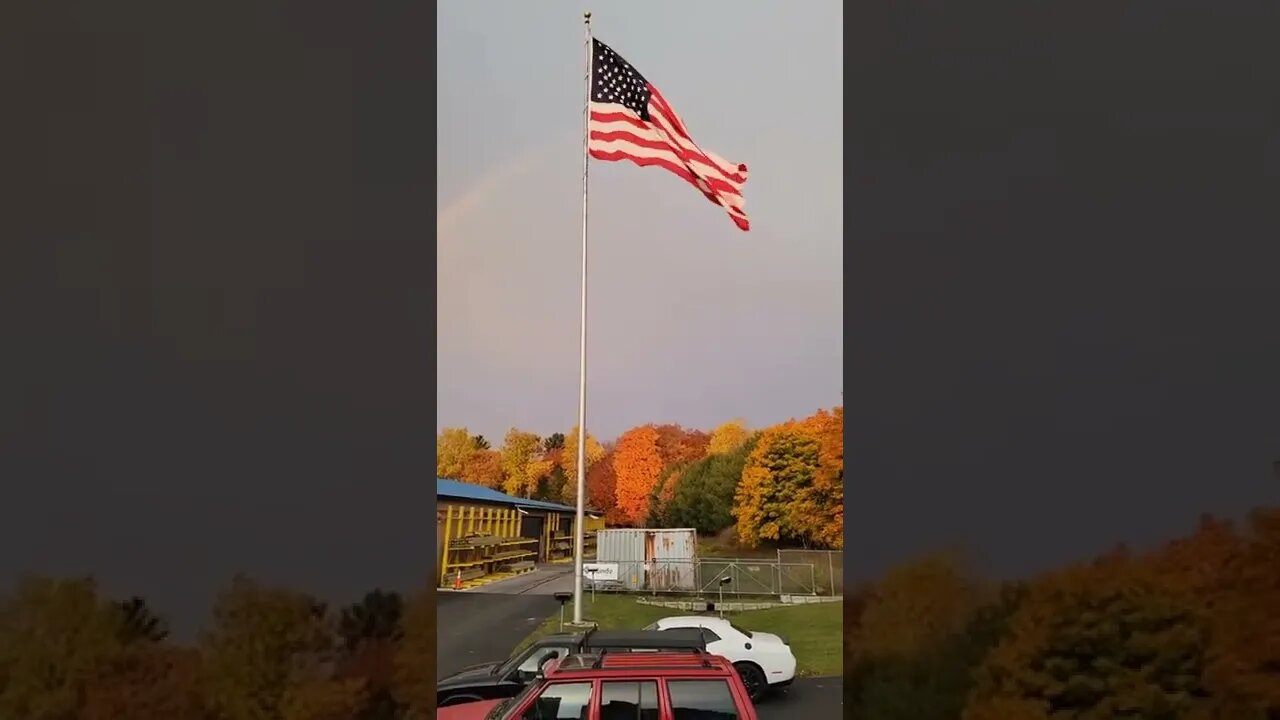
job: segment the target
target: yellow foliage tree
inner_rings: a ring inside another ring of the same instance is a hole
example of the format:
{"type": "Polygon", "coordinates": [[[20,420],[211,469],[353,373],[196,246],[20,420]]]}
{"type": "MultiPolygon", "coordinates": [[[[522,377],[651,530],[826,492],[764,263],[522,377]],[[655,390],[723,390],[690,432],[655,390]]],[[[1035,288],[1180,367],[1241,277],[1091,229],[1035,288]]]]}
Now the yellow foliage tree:
{"type": "Polygon", "coordinates": [[[504,476],[503,491],[511,496],[530,497],[537,491],[539,482],[551,472],[554,463],[544,457],[544,444],[536,434],[512,428],[506,434],[501,451],[501,465],[504,476]]]}
{"type": "Polygon", "coordinates": [[[750,436],[750,432],[742,420],[731,420],[720,425],[713,431],[708,444],[707,454],[727,454],[744,444],[750,436]]]}
{"type": "Polygon", "coordinates": [[[748,459],[735,495],[734,512],[740,541],[752,548],[765,541],[794,541],[809,545],[838,548],[843,546],[843,499],[842,468],[837,472],[822,466],[823,455],[832,456],[830,435],[843,423],[824,413],[802,422],[791,421],[765,430],[748,459]]]}
{"type": "MultiPolygon", "coordinates": [[[[577,447],[579,431],[576,425],[566,437],[563,453],[561,453],[561,465],[565,478],[565,483],[562,495],[563,501],[568,504],[576,504],[577,494],[576,490],[577,474],[577,447]]],[[[586,435],[585,454],[587,472],[596,463],[603,458],[606,452],[602,446],[589,431],[586,435]]]]}
{"type": "Polygon", "coordinates": [[[437,437],[436,445],[437,465],[437,476],[443,478],[461,480],[466,462],[477,450],[474,439],[465,427],[461,428],[444,428],[437,437]]]}

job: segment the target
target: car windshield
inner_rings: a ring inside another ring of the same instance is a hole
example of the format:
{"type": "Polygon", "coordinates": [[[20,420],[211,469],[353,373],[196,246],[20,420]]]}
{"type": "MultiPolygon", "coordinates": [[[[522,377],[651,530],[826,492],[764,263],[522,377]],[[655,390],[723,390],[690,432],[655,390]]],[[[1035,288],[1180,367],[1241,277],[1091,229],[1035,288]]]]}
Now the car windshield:
{"type": "Polygon", "coordinates": [[[523,652],[513,655],[506,661],[494,667],[491,674],[500,674],[505,675],[514,670],[526,660],[533,653],[540,649],[536,646],[523,652]]]}
{"type": "Polygon", "coordinates": [[[485,716],[484,720],[495,720],[500,717],[508,708],[514,705],[518,705],[526,698],[533,694],[535,694],[541,689],[542,683],[536,681],[528,684],[515,696],[504,700],[500,703],[492,708],[485,716]]]}

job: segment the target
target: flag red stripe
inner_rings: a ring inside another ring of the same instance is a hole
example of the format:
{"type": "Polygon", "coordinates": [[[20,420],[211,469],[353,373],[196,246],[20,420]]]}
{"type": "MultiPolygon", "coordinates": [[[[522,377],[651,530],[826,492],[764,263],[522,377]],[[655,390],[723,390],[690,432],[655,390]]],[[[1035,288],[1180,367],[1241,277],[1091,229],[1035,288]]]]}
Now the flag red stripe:
{"type": "Polygon", "coordinates": [[[700,191],[709,200],[725,209],[738,227],[744,230],[748,229],[749,223],[738,208],[726,206],[721,199],[703,189],[698,182],[699,178],[689,171],[686,167],[662,158],[633,155],[624,151],[613,151],[607,152],[592,148],[589,152],[591,157],[603,161],[617,161],[626,160],[643,167],[654,166],[667,170],[688,182],[700,191]]]}
{"type": "MultiPolygon", "coordinates": [[[[669,151],[676,155],[686,162],[693,162],[697,159],[665,142],[641,137],[626,131],[604,131],[592,130],[590,134],[590,139],[605,142],[616,141],[660,151],[669,151]]],[[[699,175],[714,189],[718,192],[741,197],[741,193],[737,188],[720,178],[710,175],[699,175]]]]}
{"type": "Polygon", "coordinates": [[[740,164],[735,166],[722,159],[716,159],[705,153],[689,134],[682,120],[657,89],[652,84],[646,84],[651,93],[650,105],[656,105],[660,114],[669,120],[673,130],[699,153],[708,158],[727,177],[733,176],[741,178],[740,182],[745,182],[746,176],[737,174],[746,172],[746,166],[740,164]]]}
{"type": "MultiPolygon", "coordinates": [[[[666,125],[655,118],[651,123],[647,123],[629,112],[609,112],[592,110],[590,116],[593,121],[605,123],[623,123],[644,131],[651,131],[656,127],[661,133],[672,134],[666,125]]],[[[708,157],[700,148],[692,149],[672,143],[663,143],[673,148],[689,161],[698,161],[716,170],[729,181],[739,186],[746,182],[747,178],[736,171],[727,170],[724,163],[717,162],[712,158],[708,157]]],[[[688,141],[690,145],[696,147],[692,141],[688,141]]]]}

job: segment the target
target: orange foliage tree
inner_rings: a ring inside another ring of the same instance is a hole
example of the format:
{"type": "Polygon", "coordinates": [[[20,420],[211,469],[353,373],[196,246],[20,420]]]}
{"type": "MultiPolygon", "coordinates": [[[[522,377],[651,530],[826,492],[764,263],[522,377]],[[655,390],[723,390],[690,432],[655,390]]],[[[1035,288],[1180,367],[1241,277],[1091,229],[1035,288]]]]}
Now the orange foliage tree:
{"type": "Polygon", "coordinates": [[[685,464],[704,457],[711,437],[703,431],[686,429],[677,424],[653,425],[658,437],[658,449],[665,468],[685,464]]]}
{"type": "Polygon", "coordinates": [[[628,430],[619,437],[614,450],[612,461],[616,483],[616,505],[623,524],[640,525],[647,516],[650,495],[664,467],[660,446],[660,433],[653,425],[645,425],[628,430]]]}
{"type": "Polygon", "coordinates": [[[795,512],[804,534],[816,544],[832,548],[843,548],[844,495],[843,474],[843,407],[835,407],[832,412],[820,411],[803,422],[803,428],[818,441],[819,453],[812,486],[796,500],[795,512]]]}
{"type": "Polygon", "coordinates": [[[504,478],[500,452],[493,450],[476,450],[468,457],[463,466],[461,479],[465,482],[493,489],[501,488],[504,478]]]}
{"type": "Polygon", "coordinates": [[[609,447],[601,460],[590,467],[585,479],[587,490],[587,506],[604,511],[606,525],[621,525],[625,520],[616,503],[616,488],[617,480],[613,462],[616,451],[616,447],[609,447]]]}

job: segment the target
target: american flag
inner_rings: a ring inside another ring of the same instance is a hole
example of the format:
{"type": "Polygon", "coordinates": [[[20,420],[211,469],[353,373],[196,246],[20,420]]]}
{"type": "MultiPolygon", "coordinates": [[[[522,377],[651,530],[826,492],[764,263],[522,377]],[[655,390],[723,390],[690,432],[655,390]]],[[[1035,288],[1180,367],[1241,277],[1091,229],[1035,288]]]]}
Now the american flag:
{"type": "Polygon", "coordinates": [[[703,150],[692,140],[685,125],[658,90],[612,49],[600,41],[593,39],[588,150],[591,157],[603,161],[628,160],[640,166],[655,166],[668,170],[698,188],[707,199],[725,209],[735,224],[743,231],[749,230],[749,222],[743,208],[742,187],[747,179],[747,165],[729,162],[714,154],[703,150]]]}

